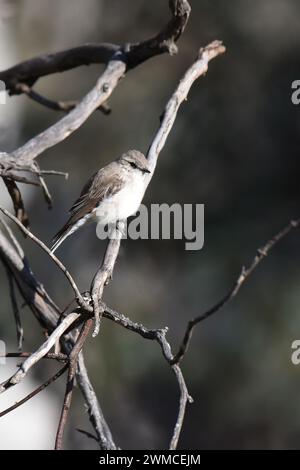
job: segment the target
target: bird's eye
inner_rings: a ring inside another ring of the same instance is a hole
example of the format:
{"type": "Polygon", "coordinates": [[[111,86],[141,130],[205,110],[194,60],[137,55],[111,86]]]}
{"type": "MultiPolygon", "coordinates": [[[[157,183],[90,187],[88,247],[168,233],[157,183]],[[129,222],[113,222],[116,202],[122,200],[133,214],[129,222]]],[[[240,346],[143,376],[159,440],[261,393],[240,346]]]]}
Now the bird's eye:
{"type": "Polygon", "coordinates": [[[131,167],[133,168],[137,168],[136,164],[133,162],[129,162],[131,167]]]}

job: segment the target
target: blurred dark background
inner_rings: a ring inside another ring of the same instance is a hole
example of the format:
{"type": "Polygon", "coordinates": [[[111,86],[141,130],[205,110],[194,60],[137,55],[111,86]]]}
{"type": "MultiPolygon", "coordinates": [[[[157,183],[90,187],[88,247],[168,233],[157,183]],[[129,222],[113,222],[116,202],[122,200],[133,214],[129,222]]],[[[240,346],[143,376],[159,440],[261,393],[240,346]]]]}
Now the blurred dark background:
{"type": "MultiPolygon", "coordinates": [[[[195,84],[180,111],[145,197],[145,203],[205,203],[205,247],[200,251],[185,251],[183,241],[124,241],[113,281],[105,292],[105,299],[111,306],[150,327],[170,326],[169,337],[175,351],[188,319],[212,305],[228,291],[239,273],[242,265],[250,262],[259,246],[300,213],[299,164],[299,143],[300,108],[291,103],[291,82],[300,78],[299,1],[295,0],[191,0],[192,11],[188,27],[179,42],[179,54],[172,57],[165,55],[153,59],[127,74],[109,100],[113,112],[107,117],[97,112],[72,136],[40,157],[42,169],[57,169],[71,173],[68,182],[58,177],[48,177],[48,184],[54,196],[54,208],[49,212],[38,189],[23,188],[33,231],[47,243],[65,220],[67,211],[89,175],[130,147],[146,151],[158,124],[158,118],[181,76],[194,59],[200,47],[215,39],[222,39],[227,47],[225,55],[211,62],[207,76],[195,84]]],[[[298,448],[300,435],[300,370],[291,363],[291,343],[300,336],[299,232],[295,231],[262,264],[232,303],[198,327],[182,366],[194,404],[188,408],[179,448],[197,449],[234,448],[298,448]]],[[[175,421],[178,404],[178,390],[174,376],[163,360],[158,346],[122,329],[105,320],[100,336],[87,342],[85,352],[91,378],[116,441],[124,449],[166,448],[175,421]]],[[[169,18],[168,1],[122,0],[30,0],[2,1],[0,5],[0,68],[4,69],[34,55],[70,47],[84,43],[103,41],[121,43],[146,39],[159,31],[169,18]]],[[[19,96],[11,98],[0,109],[0,151],[12,150],[57,120],[59,115],[19,96]]],[[[95,237],[95,227],[90,227],[73,236],[62,246],[59,255],[76,279],[82,291],[88,288],[106,245],[95,237]]],[[[94,84],[103,66],[90,66],[47,77],[38,82],[36,89],[52,99],[77,99],[84,95],[94,84]]],[[[64,306],[72,299],[72,293],[63,276],[40,250],[29,241],[21,239],[35,272],[59,305],[64,306]]],[[[20,408],[0,423],[0,446],[23,446],[15,434],[23,434],[31,426],[37,439],[41,427],[48,428],[42,411],[32,420],[23,419],[20,408]]],[[[91,429],[78,391],[74,399],[65,447],[72,449],[92,448],[94,443],[78,433],[75,428],[91,429]]],[[[51,406],[51,428],[43,444],[32,438],[25,446],[51,448],[62,401],[64,384],[63,379],[43,393],[43,409],[51,406]]],[[[1,268],[1,297],[0,338],[6,340],[11,351],[16,349],[15,332],[5,274],[1,268]]],[[[42,339],[40,328],[25,308],[22,313],[25,330],[25,350],[35,349],[42,339]]],[[[31,377],[40,383],[57,365],[43,362],[31,377]]],[[[10,206],[3,184],[0,198],[10,206]]],[[[25,406],[30,414],[36,405],[33,400],[25,406]]]]}

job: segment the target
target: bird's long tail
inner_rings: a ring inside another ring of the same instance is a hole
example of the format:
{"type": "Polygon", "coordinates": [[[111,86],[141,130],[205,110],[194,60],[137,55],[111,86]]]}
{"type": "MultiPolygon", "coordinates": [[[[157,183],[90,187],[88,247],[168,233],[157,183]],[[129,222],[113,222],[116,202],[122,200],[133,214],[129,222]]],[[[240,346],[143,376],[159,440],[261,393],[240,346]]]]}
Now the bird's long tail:
{"type": "Polygon", "coordinates": [[[54,253],[64,240],[76,231],[86,223],[89,218],[89,216],[85,216],[77,221],[76,223],[71,225],[68,223],[55,235],[52,241],[53,241],[53,245],[51,247],[51,252],[54,253]]]}
{"type": "Polygon", "coordinates": [[[55,237],[53,239],[53,243],[51,247],[51,251],[53,254],[56,250],[67,237],[73,233],[71,228],[64,231],[63,230],[59,231],[55,237]]]}

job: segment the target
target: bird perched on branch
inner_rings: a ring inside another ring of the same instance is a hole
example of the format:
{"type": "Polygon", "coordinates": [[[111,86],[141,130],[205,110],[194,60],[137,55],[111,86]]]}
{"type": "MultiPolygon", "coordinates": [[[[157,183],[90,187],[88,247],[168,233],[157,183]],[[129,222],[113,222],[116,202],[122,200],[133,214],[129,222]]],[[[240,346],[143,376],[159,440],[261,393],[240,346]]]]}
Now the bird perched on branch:
{"type": "Polygon", "coordinates": [[[70,210],[70,217],[66,223],[53,239],[53,245],[50,251],[54,252],[64,240],[88,222],[97,222],[104,226],[108,224],[115,224],[120,220],[124,220],[136,213],[141,203],[146,188],[144,174],[150,172],[148,161],[142,153],[136,150],[129,150],[120,157],[102,168],[92,176],[83,188],[79,198],[75,202],[70,210]]]}

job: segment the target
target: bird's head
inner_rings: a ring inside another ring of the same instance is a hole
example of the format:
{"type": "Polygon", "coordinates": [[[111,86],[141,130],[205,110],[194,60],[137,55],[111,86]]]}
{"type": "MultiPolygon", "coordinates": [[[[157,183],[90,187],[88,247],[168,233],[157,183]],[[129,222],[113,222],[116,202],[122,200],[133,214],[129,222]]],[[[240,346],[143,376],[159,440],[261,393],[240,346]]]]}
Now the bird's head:
{"type": "Polygon", "coordinates": [[[130,169],[134,169],[139,170],[144,173],[151,173],[149,166],[148,160],[146,158],[140,151],[136,150],[129,150],[120,157],[120,162],[128,168],[130,169]]]}

